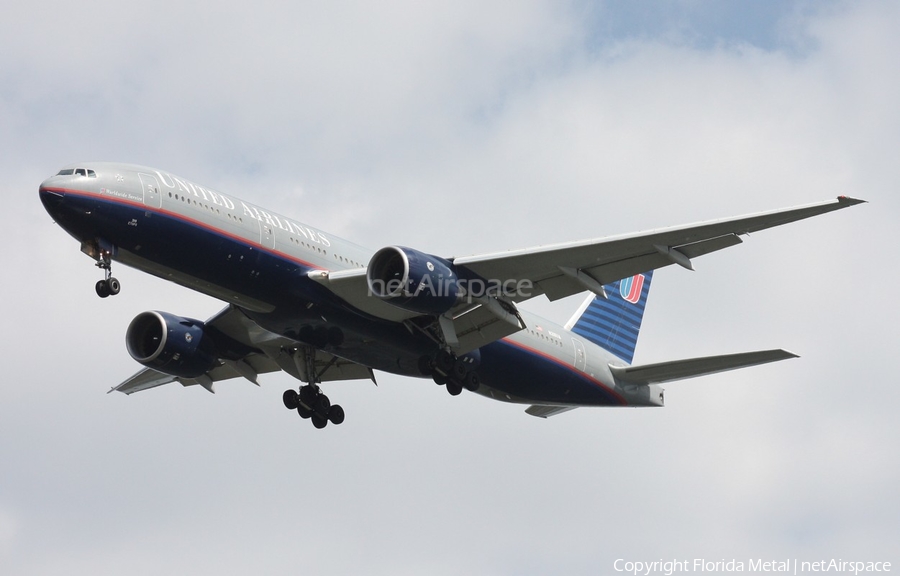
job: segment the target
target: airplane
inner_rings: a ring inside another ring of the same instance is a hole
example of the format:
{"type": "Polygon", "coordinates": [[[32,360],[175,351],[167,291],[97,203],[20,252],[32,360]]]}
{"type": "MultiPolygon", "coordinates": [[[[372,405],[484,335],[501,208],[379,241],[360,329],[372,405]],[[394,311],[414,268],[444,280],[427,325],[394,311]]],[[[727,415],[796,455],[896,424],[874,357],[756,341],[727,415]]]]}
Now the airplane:
{"type": "Polygon", "coordinates": [[[126,329],[126,351],[145,367],[110,390],[130,394],[174,382],[213,391],[215,382],[242,377],[259,386],[259,375],[282,370],[300,381],[298,388],[284,391],[282,404],[319,428],[344,422],[344,410],[323,392],[321,384],[350,379],[375,379],[374,370],[432,380],[455,396],[465,389],[496,400],[527,405],[526,413],[544,418],[585,406],[664,406],[663,383],[794,358],[790,351],[775,349],[632,365],[633,357],[654,270],[674,264],[692,271],[694,258],[742,243],[743,235],[865,202],[849,197],[778,210],[635,233],[473,256],[441,257],[396,244],[372,251],[311,226],[159,169],[121,163],[87,162],[68,165],[39,185],[39,196],[46,210],[104,273],[94,289],[101,298],[119,294],[121,285],[111,272],[115,261],[224,301],[227,306],[205,322],[158,310],[138,314],[126,329]],[[518,304],[541,294],[551,301],[585,292],[586,300],[564,327],[520,309],[518,304]]]}

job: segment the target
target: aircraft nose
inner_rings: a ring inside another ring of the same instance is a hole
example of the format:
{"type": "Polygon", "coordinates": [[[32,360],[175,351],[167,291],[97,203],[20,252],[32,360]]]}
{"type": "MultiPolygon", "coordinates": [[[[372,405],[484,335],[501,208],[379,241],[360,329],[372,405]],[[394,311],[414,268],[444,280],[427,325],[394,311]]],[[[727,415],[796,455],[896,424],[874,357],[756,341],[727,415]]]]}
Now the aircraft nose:
{"type": "Polygon", "coordinates": [[[54,185],[55,177],[50,177],[43,181],[39,187],[39,196],[45,208],[51,215],[55,214],[55,210],[63,204],[64,198],[63,194],[55,189],[54,185]]]}

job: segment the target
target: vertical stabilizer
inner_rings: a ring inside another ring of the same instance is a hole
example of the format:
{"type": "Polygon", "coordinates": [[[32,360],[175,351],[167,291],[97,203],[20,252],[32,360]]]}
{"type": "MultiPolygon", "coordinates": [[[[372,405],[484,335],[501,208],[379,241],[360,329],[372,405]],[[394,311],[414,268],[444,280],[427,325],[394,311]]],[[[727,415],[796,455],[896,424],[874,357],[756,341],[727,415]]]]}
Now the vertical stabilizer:
{"type": "Polygon", "coordinates": [[[570,330],[607,350],[628,363],[632,362],[639,332],[652,278],[652,271],[617,281],[604,286],[607,298],[593,295],[587,299],[565,327],[570,330]]]}

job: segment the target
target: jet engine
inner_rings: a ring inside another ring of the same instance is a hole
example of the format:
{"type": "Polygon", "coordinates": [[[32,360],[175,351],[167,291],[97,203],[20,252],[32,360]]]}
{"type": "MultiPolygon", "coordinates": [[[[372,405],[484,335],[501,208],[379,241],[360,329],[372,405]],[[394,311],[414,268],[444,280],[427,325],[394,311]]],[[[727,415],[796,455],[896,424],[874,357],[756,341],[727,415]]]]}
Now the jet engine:
{"type": "Polygon", "coordinates": [[[451,309],[457,301],[462,291],[452,263],[442,258],[401,246],[388,246],[375,253],[367,267],[367,281],[370,294],[402,309],[425,314],[441,314],[451,309]]]}
{"type": "Polygon", "coordinates": [[[145,366],[173,376],[189,378],[199,377],[215,366],[218,360],[212,341],[204,335],[204,323],[196,320],[179,317],[165,312],[149,311],[137,315],[126,330],[126,347],[132,358],[145,366]]]}

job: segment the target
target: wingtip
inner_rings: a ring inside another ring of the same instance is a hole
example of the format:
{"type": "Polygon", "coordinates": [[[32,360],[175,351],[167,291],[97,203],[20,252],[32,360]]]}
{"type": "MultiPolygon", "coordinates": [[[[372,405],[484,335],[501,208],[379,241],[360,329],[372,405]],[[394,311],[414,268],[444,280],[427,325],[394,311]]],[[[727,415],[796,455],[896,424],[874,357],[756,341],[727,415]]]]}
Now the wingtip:
{"type": "Polygon", "coordinates": [[[864,203],[868,203],[868,201],[847,196],[842,195],[837,198],[838,202],[842,204],[847,206],[851,206],[864,203]]]}

